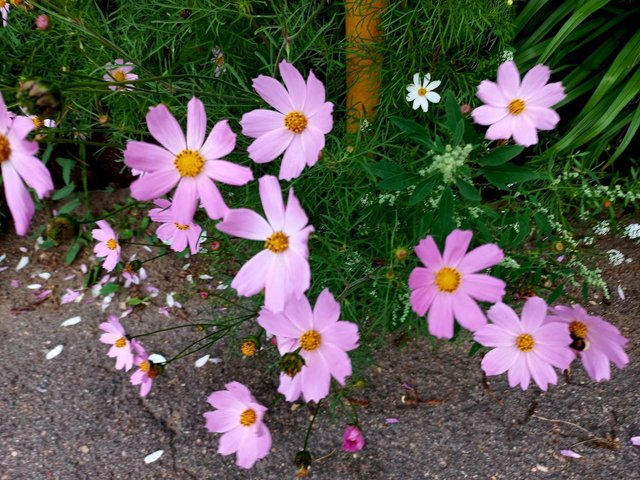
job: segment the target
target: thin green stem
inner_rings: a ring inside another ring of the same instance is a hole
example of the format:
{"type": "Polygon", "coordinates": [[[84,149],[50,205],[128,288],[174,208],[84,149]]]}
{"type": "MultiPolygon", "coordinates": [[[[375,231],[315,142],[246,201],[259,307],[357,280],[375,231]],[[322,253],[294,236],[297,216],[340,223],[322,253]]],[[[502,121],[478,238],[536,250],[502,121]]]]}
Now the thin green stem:
{"type": "Polygon", "coordinates": [[[133,202],[117,209],[113,211],[92,219],[86,220],[78,221],[78,224],[88,224],[111,217],[122,211],[138,206],[140,202],[133,202]]]}
{"type": "Polygon", "coordinates": [[[316,418],[318,415],[321,406],[322,400],[320,400],[317,405],[316,409],[311,419],[305,436],[303,448],[302,449],[303,451],[307,449],[308,440],[309,440],[312,428],[316,418]]]}
{"type": "Polygon", "coordinates": [[[205,326],[210,326],[210,323],[191,323],[193,324],[188,324],[170,327],[157,330],[154,331],[130,336],[131,339],[143,337],[163,332],[168,331],[184,328],[192,327],[205,326]]]}

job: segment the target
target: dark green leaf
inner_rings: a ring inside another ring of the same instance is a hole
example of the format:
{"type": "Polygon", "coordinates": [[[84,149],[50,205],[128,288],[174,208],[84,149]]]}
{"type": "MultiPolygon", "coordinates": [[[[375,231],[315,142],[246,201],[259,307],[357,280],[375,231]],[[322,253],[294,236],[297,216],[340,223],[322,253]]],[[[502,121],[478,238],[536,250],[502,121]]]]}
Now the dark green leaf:
{"type": "Polygon", "coordinates": [[[415,122],[415,121],[399,117],[391,117],[391,122],[403,132],[409,135],[414,140],[432,150],[436,148],[425,128],[415,122]]]}
{"type": "Polygon", "coordinates": [[[68,214],[70,213],[81,204],[81,200],[76,198],[69,202],[64,205],[59,209],[58,214],[68,214]]]}
{"type": "Polygon", "coordinates": [[[473,185],[466,181],[462,179],[457,179],[456,184],[462,197],[472,202],[477,202],[481,200],[481,195],[473,185]]]}
{"type": "Polygon", "coordinates": [[[507,146],[503,146],[492,149],[489,153],[478,160],[478,163],[483,166],[499,166],[518,156],[524,149],[524,147],[519,145],[511,145],[507,146]]]}
{"type": "MultiPolygon", "coordinates": [[[[445,93],[446,125],[450,131],[454,136],[458,128],[459,124],[463,119],[459,104],[453,93],[450,90],[445,93]]],[[[458,145],[456,144],[459,143],[454,141],[454,145],[458,145]]]]}
{"type": "Polygon", "coordinates": [[[549,178],[545,173],[532,171],[526,167],[508,164],[492,167],[485,167],[480,170],[485,176],[489,182],[498,187],[507,190],[509,184],[515,184],[533,180],[549,178]]]}
{"type": "Polygon", "coordinates": [[[54,193],[52,197],[53,200],[60,200],[65,198],[72,193],[75,189],[75,184],[71,183],[64,187],[54,193]]]}
{"type": "Polygon", "coordinates": [[[394,175],[387,177],[379,183],[379,188],[383,190],[402,190],[414,184],[422,178],[417,175],[406,173],[402,173],[400,174],[394,175]]]}
{"type": "Polygon", "coordinates": [[[71,246],[67,252],[63,261],[67,264],[71,264],[76,258],[82,247],[82,246],[81,242],[74,242],[71,246]]]}
{"type": "Polygon", "coordinates": [[[415,205],[423,201],[432,191],[437,179],[438,178],[434,176],[432,176],[418,183],[411,196],[408,203],[411,206],[415,205]]]}

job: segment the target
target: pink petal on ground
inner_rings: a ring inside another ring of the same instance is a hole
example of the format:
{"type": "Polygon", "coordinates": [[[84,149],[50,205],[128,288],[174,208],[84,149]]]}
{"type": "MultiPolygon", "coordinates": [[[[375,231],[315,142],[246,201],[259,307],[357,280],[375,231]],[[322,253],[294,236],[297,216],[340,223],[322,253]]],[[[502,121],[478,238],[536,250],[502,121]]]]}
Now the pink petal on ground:
{"type": "Polygon", "coordinates": [[[316,330],[320,333],[333,326],[339,320],[340,314],[340,305],[331,293],[328,288],[324,288],[318,297],[314,306],[313,315],[316,330]]]}
{"type": "Polygon", "coordinates": [[[273,130],[276,130],[284,126],[284,116],[282,113],[270,110],[262,109],[256,109],[243,115],[240,121],[243,135],[253,138],[259,137],[273,130]]]}
{"type": "Polygon", "coordinates": [[[6,200],[14,220],[16,233],[21,236],[26,234],[35,209],[32,198],[14,167],[10,161],[5,161],[0,164],[3,180],[6,200]]]}
{"type": "Polygon", "coordinates": [[[220,231],[237,237],[254,240],[265,240],[272,235],[273,231],[268,222],[262,217],[254,211],[243,208],[238,209],[232,209],[227,212],[223,221],[217,224],[216,228],[220,231]]]}
{"type": "Polygon", "coordinates": [[[491,244],[486,244],[478,247],[472,250],[462,259],[458,265],[460,272],[464,274],[471,274],[488,268],[498,264],[504,257],[504,252],[497,245],[491,244]]]}
{"type": "Polygon", "coordinates": [[[523,307],[521,315],[523,330],[526,332],[535,332],[543,323],[546,317],[547,311],[547,304],[541,297],[532,297],[526,301],[523,307]]]}
{"type": "Polygon", "coordinates": [[[182,177],[178,184],[177,188],[174,195],[171,209],[176,221],[181,224],[188,225],[192,223],[195,212],[198,205],[199,196],[198,191],[198,179],[190,177],[182,177]]]}
{"type": "Polygon", "coordinates": [[[524,99],[527,105],[528,106],[547,107],[551,107],[563,100],[566,96],[562,82],[557,82],[548,84],[536,91],[531,93],[530,97],[524,99]]]}
{"type": "Polygon", "coordinates": [[[428,320],[429,331],[434,337],[449,339],[453,337],[454,324],[452,298],[450,294],[437,294],[434,300],[429,311],[428,320]]]}
{"type": "Polygon", "coordinates": [[[459,289],[459,290],[469,295],[476,300],[494,303],[501,301],[506,291],[506,283],[502,280],[496,278],[485,274],[464,274],[459,289]]]}
{"type": "Polygon", "coordinates": [[[525,100],[530,97],[546,85],[550,77],[550,70],[547,66],[539,64],[535,66],[526,73],[523,79],[518,93],[518,97],[525,100]]]}
{"type": "Polygon", "coordinates": [[[491,347],[509,347],[515,345],[516,337],[513,333],[509,332],[494,324],[486,324],[474,333],[474,340],[484,346],[491,347]]]}
{"type": "Polygon", "coordinates": [[[443,261],[438,248],[432,236],[429,236],[421,241],[415,248],[415,252],[423,264],[433,270],[439,270],[443,265],[443,261]]]}
{"type": "Polygon", "coordinates": [[[527,361],[528,369],[534,381],[543,391],[547,391],[549,384],[557,384],[557,375],[551,366],[536,355],[535,350],[525,355],[527,361]]]}
{"type": "Polygon", "coordinates": [[[489,140],[502,140],[511,138],[513,130],[512,124],[514,116],[509,115],[508,116],[490,126],[485,134],[485,138],[489,140]]]}
{"type": "Polygon", "coordinates": [[[294,135],[294,136],[284,153],[279,174],[279,178],[283,180],[291,180],[298,177],[301,173],[308,161],[311,160],[307,155],[303,148],[301,135],[294,135]]]}
{"type": "Polygon", "coordinates": [[[496,83],[488,80],[484,80],[479,84],[476,95],[479,99],[488,106],[505,108],[509,103],[496,83]]]}
{"type": "Polygon", "coordinates": [[[188,103],[186,144],[188,149],[193,150],[199,150],[204,141],[207,127],[207,118],[203,102],[194,96],[188,103]]]}
{"type": "Polygon", "coordinates": [[[527,367],[527,362],[524,353],[520,352],[508,372],[509,387],[513,388],[519,384],[523,391],[528,388],[530,381],[530,373],[527,367]]]}
{"type": "Polygon", "coordinates": [[[48,195],[54,187],[50,173],[46,166],[39,160],[35,157],[28,155],[21,155],[14,153],[11,157],[11,163],[20,176],[24,179],[25,183],[35,190],[40,199],[48,195]]]}
{"type": "Polygon", "coordinates": [[[519,97],[518,96],[520,85],[520,76],[516,65],[512,60],[501,64],[498,69],[497,76],[497,83],[505,98],[510,101],[519,97]]]}
{"type": "Polygon", "coordinates": [[[282,154],[289,145],[293,139],[295,134],[283,126],[275,130],[273,130],[257,138],[248,148],[249,157],[257,163],[266,163],[273,160],[282,154]]]}
{"type": "Polygon", "coordinates": [[[300,141],[302,149],[304,153],[304,157],[306,160],[306,164],[310,167],[316,164],[319,159],[321,152],[325,145],[325,141],[324,134],[317,129],[311,126],[310,126],[303,131],[300,135],[300,141]]]}
{"type": "Polygon", "coordinates": [[[268,221],[274,231],[283,231],[285,216],[285,211],[280,183],[276,177],[268,175],[259,178],[259,192],[262,204],[268,221]]]}
{"type": "Polygon", "coordinates": [[[279,65],[279,70],[287,88],[287,90],[292,101],[294,109],[302,112],[304,111],[307,92],[307,86],[305,80],[297,69],[291,64],[283,60],[279,65]]]}
{"type": "MultiPolygon", "coordinates": [[[[499,375],[510,369],[514,364],[520,354],[517,348],[512,346],[510,347],[501,347],[495,348],[488,352],[483,358],[480,366],[487,376],[499,375]]],[[[476,332],[476,336],[473,337],[476,338],[478,332],[476,332]]]]}
{"type": "Polygon", "coordinates": [[[308,127],[312,127],[318,130],[323,134],[327,134],[332,130],[333,124],[333,118],[332,114],[333,110],[333,103],[326,102],[312,115],[308,115],[308,127]]]}
{"type": "Polygon", "coordinates": [[[522,333],[522,328],[518,316],[510,307],[503,303],[497,303],[488,310],[487,315],[490,320],[501,328],[515,335],[522,333]]]}
{"type": "Polygon", "coordinates": [[[400,421],[396,418],[388,418],[384,421],[389,424],[395,424],[399,422],[400,421]]]}
{"type": "Polygon", "coordinates": [[[134,181],[130,186],[131,192],[131,196],[137,200],[143,201],[156,199],[167,193],[180,181],[181,177],[177,170],[172,167],[169,169],[156,171],[148,173],[134,181]]]}
{"type": "Polygon", "coordinates": [[[508,115],[508,110],[504,107],[498,107],[487,105],[483,105],[476,108],[472,111],[471,115],[475,123],[482,125],[490,125],[495,123],[503,119],[508,115]]]}
{"type": "Polygon", "coordinates": [[[138,141],[128,141],[124,153],[124,161],[127,166],[147,172],[172,168],[175,157],[172,153],[160,146],[138,141]]]}
{"type": "Polygon", "coordinates": [[[323,357],[316,355],[312,364],[313,368],[309,366],[305,366],[299,374],[301,383],[302,391],[305,401],[308,402],[312,401],[317,402],[327,396],[329,391],[331,376],[327,366],[323,357]]]}
{"type": "Polygon", "coordinates": [[[463,292],[457,292],[452,295],[452,302],[455,318],[461,326],[473,332],[485,325],[487,322],[487,318],[476,302],[463,292]]]}
{"type": "Polygon", "coordinates": [[[281,113],[286,114],[295,109],[294,105],[291,98],[282,84],[275,79],[264,75],[260,75],[253,80],[253,87],[260,96],[270,105],[281,113]]]}
{"type": "Polygon", "coordinates": [[[326,96],[324,85],[320,80],[318,80],[313,71],[310,71],[307,79],[306,88],[306,99],[304,111],[307,116],[312,116],[320,109],[325,102],[326,96]]]}
{"type": "Polygon", "coordinates": [[[245,439],[240,442],[236,456],[236,465],[245,469],[251,469],[255,464],[258,459],[258,450],[257,437],[249,432],[248,431],[244,433],[245,439]]]}
{"type": "Polygon", "coordinates": [[[560,450],[559,453],[564,456],[572,458],[581,458],[582,456],[574,451],[572,450],[566,449],[562,449],[564,450],[560,450]]]}
{"type": "Polygon", "coordinates": [[[238,295],[245,296],[252,296],[258,293],[265,288],[266,280],[271,266],[273,254],[267,250],[263,250],[246,262],[234,278],[231,284],[232,288],[237,289],[238,295]]]}
{"type": "Polygon", "coordinates": [[[640,436],[630,437],[630,442],[631,444],[636,446],[640,446],[640,436]]]}
{"type": "Polygon", "coordinates": [[[220,410],[225,411],[236,413],[240,413],[245,410],[245,406],[238,402],[237,397],[230,392],[225,390],[221,390],[211,393],[207,399],[208,403],[212,405],[215,408],[220,410]]]}
{"type": "Polygon", "coordinates": [[[165,105],[160,105],[150,108],[146,116],[147,125],[150,133],[158,142],[173,154],[176,155],[186,149],[186,143],[184,135],[178,122],[165,105]]]}
{"type": "Polygon", "coordinates": [[[554,129],[560,120],[560,116],[553,109],[542,107],[531,106],[526,108],[526,112],[524,114],[528,116],[535,127],[539,130],[547,131],[554,129]]]}
{"type": "Polygon", "coordinates": [[[443,263],[446,265],[457,266],[465,256],[473,235],[472,231],[466,231],[455,229],[446,238],[443,256],[443,263]]]}
{"type": "Polygon", "coordinates": [[[285,217],[283,230],[286,234],[291,235],[302,230],[308,224],[308,218],[305,212],[302,208],[299,201],[295,195],[293,187],[292,186],[289,190],[287,205],[285,212],[285,217]]]}
{"type": "Polygon", "coordinates": [[[217,410],[204,413],[206,421],[206,427],[210,432],[223,433],[239,426],[239,418],[236,413],[222,410],[217,410]]]}
{"type": "Polygon", "coordinates": [[[512,123],[512,132],[515,143],[527,147],[538,143],[538,137],[537,132],[532,120],[526,114],[519,115],[513,118],[512,123]]]}
{"type": "Polygon", "coordinates": [[[229,210],[216,184],[206,175],[201,175],[196,179],[197,189],[201,202],[205,209],[209,218],[216,220],[224,217],[229,211],[229,210]]]}
{"type": "Polygon", "coordinates": [[[234,150],[236,142],[236,134],[231,130],[227,120],[223,120],[216,123],[210,133],[207,139],[200,149],[200,154],[207,160],[221,159],[229,154],[234,150]]]}

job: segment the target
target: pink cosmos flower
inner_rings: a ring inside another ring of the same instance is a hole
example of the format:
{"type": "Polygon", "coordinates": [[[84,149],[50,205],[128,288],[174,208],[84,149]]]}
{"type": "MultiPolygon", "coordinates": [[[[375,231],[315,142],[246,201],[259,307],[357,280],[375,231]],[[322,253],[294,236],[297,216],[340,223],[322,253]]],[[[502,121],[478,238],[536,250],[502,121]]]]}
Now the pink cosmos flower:
{"type": "Polygon", "coordinates": [[[25,183],[36,191],[39,198],[43,198],[49,194],[53,188],[53,184],[50,173],[44,164],[33,155],[39,150],[36,142],[26,140],[27,135],[35,128],[33,122],[27,117],[9,115],[3,98],[0,93],[0,167],[6,200],[14,220],[16,233],[21,236],[26,234],[35,209],[32,197],[26,187],[25,183]]]}
{"type": "Polygon", "coordinates": [[[10,4],[8,0],[0,0],[0,12],[2,16],[2,21],[3,27],[7,27],[7,22],[9,10],[10,8],[10,4]]]}
{"type": "Polygon", "coordinates": [[[134,339],[132,339],[131,344],[136,354],[134,357],[134,363],[139,369],[131,375],[130,381],[132,385],[140,385],[140,397],[145,397],[150,392],[154,379],[158,376],[160,372],[159,368],[150,361],[147,353],[140,343],[134,339]]]}
{"type": "Polygon", "coordinates": [[[546,319],[551,322],[561,322],[567,327],[572,339],[571,346],[577,356],[581,358],[583,366],[591,378],[597,381],[610,380],[610,362],[614,362],[618,368],[622,368],[630,361],[624,350],[627,340],[614,325],[597,316],[591,316],[580,304],[573,307],[558,306],[551,309],[551,314],[546,319]]]}
{"type": "Polygon", "coordinates": [[[243,134],[256,139],[248,148],[249,157],[257,163],[265,163],[273,160],[284,152],[279,175],[279,179],[290,180],[299,176],[306,164],[310,167],[316,163],[325,144],[324,136],[331,131],[333,123],[332,115],[333,104],[325,101],[325,90],[323,85],[311,71],[306,82],[302,76],[294,66],[283,60],[279,66],[280,73],[284,81],[286,88],[274,78],[262,75],[253,80],[253,87],[262,98],[277,111],[258,109],[243,115],[241,122],[243,134]]]}
{"type": "Polygon", "coordinates": [[[484,136],[490,140],[508,139],[512,137],[516,143],[525,146],[531,146],[538,142],[537,130],[552,130],[560,120],[559,116],[551,107],[565,98],[564,88],[561,82],[547,83],[550,77],[550,69],[543,65],[537,65],[530,70],[520,83],[520,77],[516,64],[511,60],[500,65],[497,76],[497,83],[487,80],[481,81],[476,95],[486,104],[473,110],[472,115],[475,122],[481,125],[491,125],[484,136]]]}
{"type": "Polygon", "coordinates": [[[356,426],[347,426],[344,433],[343,437],[343,441],[342,450],[349,452],[355,452],[360,451],[364,447],[365,441],[362,431],[356,426]]]}
{"type": "MultiPolygon", "coordinates": [[[[107,82],[123,82],[129,80],[134,80],[138,79],[138,75],[131,73],[134,67],[132,64],[125,64],[123,59],[115,59],[114,65],[110,63],[105,66],[107,72],[102,78],[107,82]]],[[[112,85],[108,88],[114,91],[118,90],[120,91],[133,90],[134,86],[133,84],[126,84],[124,85],[112,85]]]]}
{"type": "Polygon", "coordinates": [[[264,306],[257,321],[268,333],[276,336],[278,348],[281,354],[298,350],[305,363],[299,373],[292,378],[285,373],[281,373],[279,391],[289,401],[295,401],[303,394],[306,402],[313,401],[317,402],[328,395],[332,376],[343,386],[347,376],[351,375],[352,371],[351,361],[346,352],[357,348],[359,338],[357,324],[339,320],[340,306],[328,289],[324,289],[318,297],[313,312],[306,296],[290,299],[282,313],[276,313],[264,306]]]}
{"type": "Polygon", "coordinates": [[[142,266],[136,271],[130,268],[130,264],[137,258],[137,254],[133,254],[129,259],[123,270],[122,275],[125,282],[124,284],[124,288],[129,288],[133,285],[140,285],[140,283],[148,278],[146,271],[142,266]]]}
{"type": "Polygon", "coordinates": [[[426,268],[418,267],[413,270],[409,278],[412,310],[422,317],[429,311],[428,319],[429,331],[435,337],[450,339],[453,335],[455,317],[459,324],[473,332],[487,323],[486,316],[475,301],[499,302],[505,294],[505,282],[489,275],[477,273],[499,263],[504,255],[502,250],[495,244],[482,245],[466,253],[474,233],[456,229],[448,235],[442,257],[432,236],[423,239],[415,249],[416,253],[426,268]]]}
{"type": "Polygon", "coordinates": [[[549,384],[556,384],[557,378],[553,366],[563,369],[567,369],[574,357],[569,347],[571,338],[565,324],[554,322],[545,323],[547,308],[545,301],[538,297],[533,297],[526,301],[522,311],[522,322],[510,307],[500,302],[489,309],[488,315],[493,324],[486,325],[474,333],[474,341],[488,347],[496,347],[485,355],[481,364],[486,376],[499,375],[508,370],[508,377],[510,388],[520,384],[522,390],[527,390],[531,377],[542,390],[546,391],[549,384]]]}
{"type": "Polygon", "coordinates": [[[173,251],[181,252],[189,245],[191,254],[196,254],[199,249],[199,244],[202,228],[198,225],[192,222],[188,224],[181,224],[176,221],[174,212],[171,209],[171,202],[164,199],[157,199],[153,202],[160,208],[151,209],[149,215],[152,221],[162,223],[156,231],[158,238],[164,242],[170,243],[173,251]]]}
{"type": "Polygon", "coordinates": [[[118,237],[117,235],[106,220],[100,220],[95,223],[101,228],[92,230],[92,237],[100,242],[94,246],[94,253],[99,257],[106,257],[102,267],[109,272],[110,272],[114,269],[120,259],[121,252],[121,248],[118,242],[118,237]]]}
{"type": "Polygon", "coordinates": [[[123,369],[127,371],[133,368],[134,358],[130,341],[126,337],[125,330],[116,316],[110,315],[107,322],[100,323],[100,329],[104,331],[100,338],[100,342],[112,345],[108,353],[108,357],[116,358],[116,369],[123,369]]]}
{"type": "Polygon", "coordinates": [[[264,249],[248,261],[236,275],[231,284],[241,296],[252,296],[265,289],[265,306],[275,312],[281,312],[290,297],[301,298],[310,285],[310,272],[307,243],[309,234],[314,231],[314,227],[308,224],[308,218],[294,194],[293,187],[289,191],[289,198],[285,208],[279,182],[275,176],[263,176],[259,181],[260,196],[267,219],[248,209],[231,209],[217,226],[218,230],[235,236],[264,242],[264,249]]]}
{"type": "Polygon", "coordinates": [[[207,118],[203,103],[195,97],[188,104],[186,139],[179,124],[166,107],[162,104],[150,109],[146,117],[149,132],[162,146],[136,141],[128,141],[123,160],[128,166],[146,173],[131,184],[131,195],[138,200],[154,200],[169,192],[177,185],[173,200],[173,208],[177,223],[187,226],[192,222],[199,198],[211,219],[221,219],[228,209],[216,185],[213,180],[231,185],[244,185],[254,178],[250,168],[219,159],[233,151],[236,139],[226,120],[217,122],[205,142],[205,135],[207,128],[207,118]]]}
{"type": "Polygon", "coordinates": [[[223,433],[220,439],[218,454],[227,455],[236,452],[236,465],[248,469],[253,467],[256,461],[265,457],[269,452],[272,441],[270,432],[263,422],[263,417],[267,408],[258,403],[244,384],[235,381],[225,385],[226,389],[214,392],[208,397],[208,401],[216,410],[204,413],[206,421],[206,427],[210,432],[223,433]]]}

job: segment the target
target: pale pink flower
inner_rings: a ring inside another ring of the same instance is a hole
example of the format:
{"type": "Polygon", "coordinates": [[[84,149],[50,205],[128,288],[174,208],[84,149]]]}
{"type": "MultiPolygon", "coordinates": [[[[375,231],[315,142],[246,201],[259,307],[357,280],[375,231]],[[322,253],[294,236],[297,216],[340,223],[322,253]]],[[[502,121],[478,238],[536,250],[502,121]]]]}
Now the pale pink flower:
{"type": "Polygon", "coordinates": [[[132,385],[140,385],[140,397],[145,397],[150,391],[152,387],[154,379],[159,375],[158,367],[153,364],[145,350],[139,342],[132,338],[131,344],[135,352],[133,363],[139,368],[131,376],[130,381],[132,385]]]}
{"type": "Polygon", "coordinates": [[[126,266],[135,260],[138,254],[133,254],[129,259],[122,273],[122,276],[125,282],[124,284],[124,288],[129,288],[133,285],[140,285],[140,283],[148,278],[146,271],[142,265],[137,271],[129,270],[126,266]]]}
{"type": "Polygon", "coordinates": [[[99,257],[106,257],[102,267],[109,272],[110,272],[114,269],[120,259],[121,252],[121,248],[118,242],[118,237],[117,235],[106,220],[100,220],[95,223],[101,228],[92,230],[92,237],[99,241],[94,247],[94,253],[99,257]]]}
{"type": "Polygon", "coordinates": [[[526,74],[521,82],[516,64],[511,60],[500,65],[497,76],[497,83],[487,80],[482,81],[478,87],[477,95],[485,104],[473,110],[472,115],[475,122],[481,125],[490,125],[485,137],[490,140],[497,140],[513,138],[516,143],[525,146],[531,146],[538,142],[537,130],[552,130],[561,118],[551,107],[565,98],[564,88],[561,82],[547,83],[550,77],[550,69],[543,65],[536,65],[526,74]]]}
{"type": "Polygon", "coordinates": [[[196,254],[199,249],[200,236],[203,229],[199,225],[192,222],[188,224],[181,224],[176,221],[175,215],[171,208],[171,202],[164,199],[157,199],[153,202],[160,208],[151,209],[149,215],[152,221],[162,223],[155,232],[159,239],[170,244],[172,249],[177,252],[181,252],[189,245],[191,254],[196,254]]]}
{"type": "Polygon", "coordinates": [[[203,103],[194,96],[188,104],[186,139],[180,126],[167,107],[161,104],[150,109],[146,117],[148,127],[151,134],[162,146],[136,141],[128,141],[123,160],[130,167],[146,172],[131,184],[131,195],[138,200],[154,200],[168,193],[177,185],[173,198],[173,208],[177,223],[184,225],[191,224],[199,199],[211,219],[221,219],[228,209],[214,181],[232,185],[244,185],[254,178],[250,168],[219,159],[234,151],[236,139],[226,120],[218,121],[205,141],[207,126],[207,118],[203,103]]]}
{"type": "Polygon", "coordinates": [[[134,357],[132,350],[131,343],[126,336],[125,330],[116,316],[110,315],[107,322],[101,323],[99,327],[104,331],[100,338],[100,342],[111,345],[112,346],[108,353],[108,357],[116,358],[116,369],[123,369],[127,371],[133,367],[134,357]]]}
{"type": "Polygon", "coordinates": [[[551,322],[559,322],[563,323],[571,336],[572,340],[571,346],[576,355],[580,358],[585,369],[591,378],[597,381],[609,380],[611,375],[610,362],[615,363],[618,368],[622,368],[630,361],[624,350],[627,340],[614,325],[597,316],[589,315],[585,309],[578,304],[573,307],[559,306],[551,308],[551,313],[546,319],[551,322]]]}
{"type": "Polygon", "coordinates": [[[360,451],[364,447],[365,441],[362,431],[357,426],[353,426],[349,425],[351,426],[347,426],[343,435],[343,441],[342,450],[349,452],[355,452],[360,451]]]}
{"type": "Polygon", "coordinates": [[[318,297],[313,312],[306,296],[290,299],[282,313],[275,313],[267,307],[263,307],[257,321],[268,333],[276,336],[278,348],[281,354],[298,350],[305,363],[299,373],[292,378],[285,373],[281,373],[279,391],[289,401],[296,401],[302,393],[306,402],[313,401],[317,402],[328,395],[332,376],[339,384],[344,385],[346,377],[352,374],[351,360],[346,352],[357,348],[359,339],[357,324],[339,320],[340,306],[328,289],[324,289],[318,297]]]}
{"type": "Polygon", "coordinates": [[[223,433],[220,439],[218,453],[225,455],[236,453],[236,465],[248,469],[253,467],[257,460],[266,457],[270,450],[272,441],[270,432],[264,423],[263,418],[267,408],[257,402],[245,385],[235,381],[225,385],[226,389],[214,392],[208,397],[208,401],[216,410],[207,412],[203,414],[206,420],[206,427],[210,432],[223,433]]]}
{"type": "Polygon", "coordinates": [[[3,98],[0,93],[0,167],[6,200],[14,220],[16,233],[21,236],[26,234],[35,209],[33,200],[24,183],[33,188],[39,198],[45,198],[53,189],[53,184],[50,173],[46,167],[35,155],[38,150],[38,146],[36,142],[25,140],[34,127],[33,122],[27,117],[9,115],[3,98]]]}
{"type": "Polygon", "coordinates": [[[512,388],[519,384],[523,391],[527,389],[532,378],[542,390],[546,391],[549,384],[556,384],[557,376],[553,368],[554,366],[564,370],[572,362],[574,355],[569,347],[571,338],[565,324],[554,322],[545,323],[547,312],[547,306],[544,300],[538,297],[533,297],[527,300],[522,310],[522,322],[510,307],[500,302],[489,309],[488,316],[493,323],[486,325],[475,332],[473,340],[487,347],[497,347],[487,353],[482,360],[482,368],[487,376],[499,375],[508,370],[509,384],[512,388]]]}
{"type": "Polygon", "coordinates": [[[423,239],[414,250],[426,268],[418,267],[412,271],[409,278],[412,310],[422,317],[429,311],[428,320],[429,332],[436,337],[449,339],[453,337],[454,319],[462,326],[473,332],[487,323],[486,317],[476,301],[481,301],[495,303],[500,301],[505,293],[506,282],[489,275],[477,273],[499,263],[504,256],[503,252],[496,244],[486,244],[467,252],[473,233],[456,229],[448,235],[442,257],[432,236],[423,239]]]}
{"type": "Polygon", "coordinates": [[[10,9],[10,4],[8,0],[0,0],[0,12],[2,17],[2,21],[3,27],[6,27],[7,25],[8,14],[10,9]]]}
{"type": "Polygon", "coordinates": [[[231,283],[240,296],[252,296],[265,289],[265,306],[275,312],[283,311],[287,298],[302,298],[310,284],[310,272],[307,243],[309,234],[314,231],[314,227],[308,224],[308,218],[294,194],[293,187],[289,191],[289,198],[285,208],[279,182],[275,176],[263,176],[259,181],[260,198],[267,218],[266,220],[254,211],[245,208],[229,210],[223,221],[217,224],[217,229],[230,235],[264,242],[264,249],[249,260],[240,270],[231,283]]]}
{"type": "MultiPolygon", "coordinates": [[[[131,73],[134,67],[132,64],[125,64],[124,60],[119,58],[112,64],[110,63],[105,66],[107,72],[102,78],[107,82],[123,82],[129,80],[134,80],[138,79],[138,75],[131,73]]],[[[134,86],[133,84],[127,84],[123,85],[112,85],[108,88],[115,91],[133,90],[134,86]]]]}
{"type": "Polygon", "coordinates": [[[46,30],[49,26],[49,19],[47,15],[45,14],[41,14],[35,19],[36,27],[40,30],[46,30]]]}
{"type": "Polygon", "coordinates": [[[279,179],[290,180],[299,176],[306,164],[310,167],[315,165],[325,144],[324,136],[331,131],[333,124],[332,112],[333,104],[325,101],[325,90],[323,85],[310,70],[307,82],[294,66],[283,60],[279,66],[280,73],[284,81],[286,88],[274,78],[262,75],[253,80],[253,87],[266,102],[277,111],[260,109],[244,114],[240,122],[243,134],[256,139],[248,148],[249,157],[257,163],[264,163],[272,161],[284,152],[279,175],[279,179]]]}

